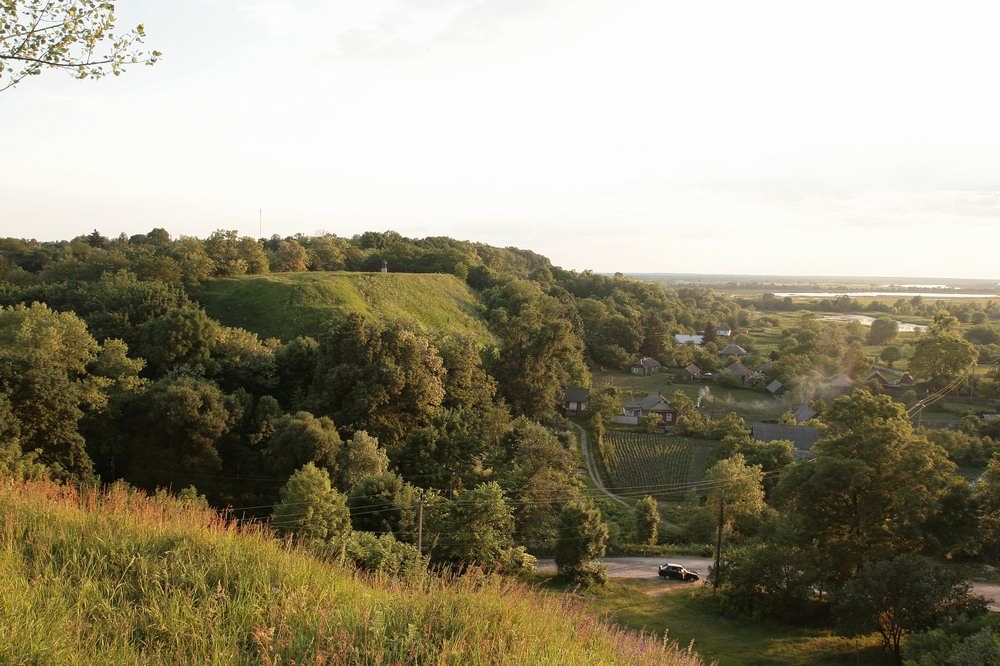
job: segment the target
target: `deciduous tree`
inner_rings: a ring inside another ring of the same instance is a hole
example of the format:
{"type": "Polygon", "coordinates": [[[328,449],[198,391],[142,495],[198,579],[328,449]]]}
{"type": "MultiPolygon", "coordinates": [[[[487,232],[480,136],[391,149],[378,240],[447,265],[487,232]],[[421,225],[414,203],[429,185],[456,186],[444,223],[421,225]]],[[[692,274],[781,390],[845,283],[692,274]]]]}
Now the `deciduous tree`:
{"type": "Polygon", "coordinates": [[[320,542],[343,541],[351,534],[351,522],[344,496],[335,490],[326,471],[317,467],[310,462],[292,475],[280,491],[281,500],[271,516],[271,524],[283,533],[291,534],[307,542],[320,542]]]}
{"type": "Polygon", "coordinates": [[[94,79],[110,74],[118,76],[131,64],[154,65],[162,55],[159,51],[148,51],[142,48],[145,37],[144,25],[140,24],[125,33],[117,30],[114,3],[101,0],[18,0],[0,3],[0,91],[11,88],[29,76],[38,75],[45,69],[64,70],[79,79],[89,78],[94,79]]]}

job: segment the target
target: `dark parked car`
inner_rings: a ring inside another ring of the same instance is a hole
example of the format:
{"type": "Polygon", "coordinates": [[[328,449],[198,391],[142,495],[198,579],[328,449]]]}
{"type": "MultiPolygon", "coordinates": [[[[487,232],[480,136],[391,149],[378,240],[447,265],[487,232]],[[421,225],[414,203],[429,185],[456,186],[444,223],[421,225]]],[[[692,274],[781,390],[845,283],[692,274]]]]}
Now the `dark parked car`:
{"type": "Polygon", "coordinates": [[[694,582],[700,580],[700,576],[697,573],[689,571],[681,565],[668,563],[658,567],[659,576],[688,582],[694,582]]]}

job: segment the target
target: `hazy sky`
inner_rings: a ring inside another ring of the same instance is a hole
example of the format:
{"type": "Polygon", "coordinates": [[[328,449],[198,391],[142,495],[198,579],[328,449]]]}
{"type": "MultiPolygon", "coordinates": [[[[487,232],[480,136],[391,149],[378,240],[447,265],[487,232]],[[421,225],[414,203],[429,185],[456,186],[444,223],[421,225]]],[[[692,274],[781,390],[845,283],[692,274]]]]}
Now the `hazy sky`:
{"type": "Polygon", "coordinates": [[[441,235],[534,249],[564,267],[603,271],[1000,277],[1000,39],[996,38],[1000,7],[991,2],[683,2],[622,0],[118,0],[123,23],[145,22],[149,45],[165,53],[154,68],[135,67],[122,78],[83,83],[52,71],[0,95],[0,234],[43,239],[66,238],[97,228],[106,234],[141,232],[155,226],[201,237],[220,227],[257,235],[258,208],[264,208],[264,235],[393,229],[410,236],[441,235]]]}

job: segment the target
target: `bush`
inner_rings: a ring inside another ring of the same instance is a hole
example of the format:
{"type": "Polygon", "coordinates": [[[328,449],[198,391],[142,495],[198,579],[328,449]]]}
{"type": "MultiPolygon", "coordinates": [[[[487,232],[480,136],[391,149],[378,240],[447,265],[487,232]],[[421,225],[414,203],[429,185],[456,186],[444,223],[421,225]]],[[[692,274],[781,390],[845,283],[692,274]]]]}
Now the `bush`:
{"type": "Polygon", "coordinates": [[[368,532],[355,532],[347,539],[345,549],[346,557],[359,569],[368,573],[399,577],[411,575],[424,570],[426,565],[416,546],[398,541],[390,533],[377,536],[368,532]]]}

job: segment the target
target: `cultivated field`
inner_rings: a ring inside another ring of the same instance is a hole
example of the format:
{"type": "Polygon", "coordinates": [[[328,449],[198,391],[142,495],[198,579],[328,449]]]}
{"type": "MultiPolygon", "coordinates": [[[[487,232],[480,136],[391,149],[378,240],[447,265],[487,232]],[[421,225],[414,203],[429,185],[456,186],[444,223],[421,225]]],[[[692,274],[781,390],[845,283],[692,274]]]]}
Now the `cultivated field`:
{"type": "Polygon", "coordinates": [[[605,433],[602,454],[610,489],[617,494],[628,496],[652,495],[661,498],[682,498],[684,493],[669,490],[670,486],[701,480],[711,451],[717,443],[658,434],[624,430],[612,430],[605,433]]]}

